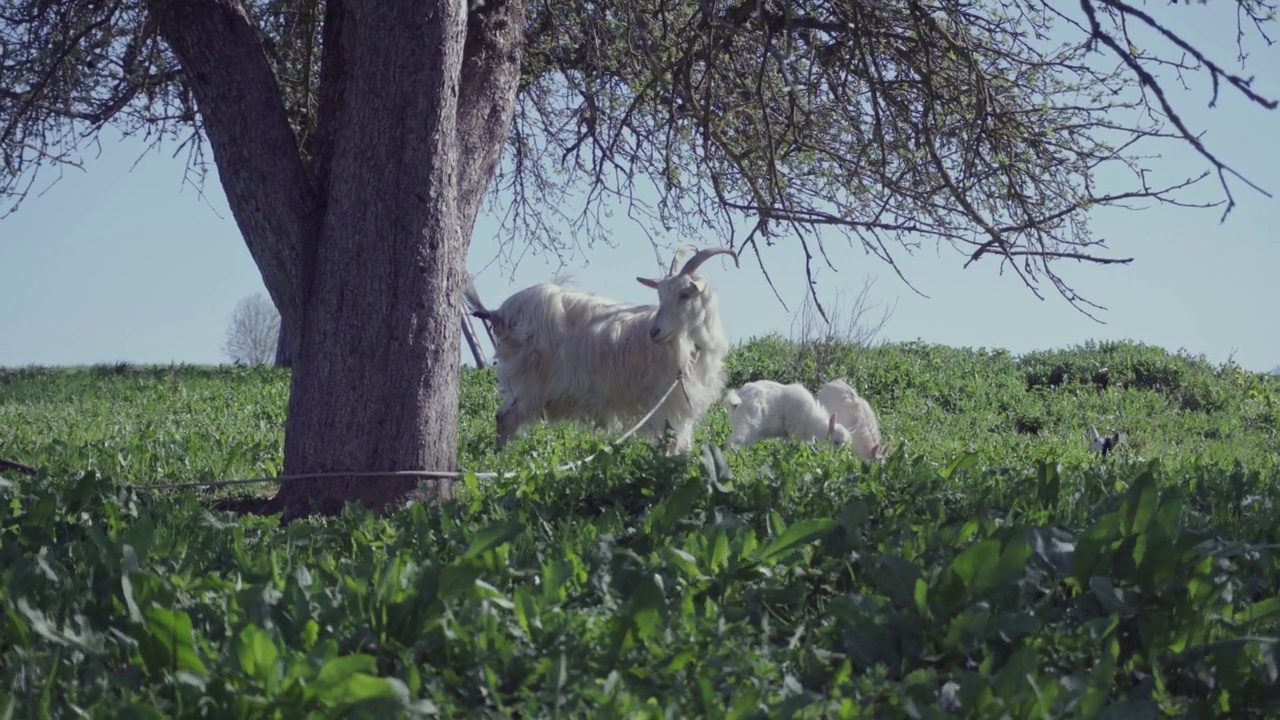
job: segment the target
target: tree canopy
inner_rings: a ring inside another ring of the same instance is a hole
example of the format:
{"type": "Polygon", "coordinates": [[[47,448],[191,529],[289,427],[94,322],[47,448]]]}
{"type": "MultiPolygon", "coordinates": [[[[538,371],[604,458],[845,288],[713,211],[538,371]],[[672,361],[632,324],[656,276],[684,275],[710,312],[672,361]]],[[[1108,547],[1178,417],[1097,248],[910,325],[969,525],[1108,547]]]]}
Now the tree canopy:
{"type": "MultiPolygon", "coordinates": [[[[740,2],[532,0],[526,11],[526,51],[517,110],[491,198],[508,192],[504,229],[554,251],[570,241],[557,231],[546,195],[585,189],[591,201],[612,193],[667,228],[710,227],[731,235],[734,216],[754,221],[754,231],[739,247],[793,232],[811,265],[823,251],[819,229],[841,229],[891,265],[895,250],[932,238],[964,248],[972,261],[989,254],[1006,259],[1033,289],[1042,275],[1073,303],[1082,302],[1051,268],[1055,259],[1119,262],[1088,229],[1088,209],[1145,198],[1181,204],[1179,192],[1213,174],[1230,212],[1233,181],[1245,182],[1184,123],[1157,72],[1207,72],[1215,90],[1238,92],[1262,107],[1276,106],[1251,88],[1251,78],[1232,72],[1171,30],[1150,12],[1121,0],[1083,0],[1079,6],[1035,0],[816,0],[740,2]],[[1160,139],[1190,143],[1209,166],[1202,175],[1156,183],[1146,177],[1139,146],[1160,139]],[[1102,171],[1112,166],[1128,170],[1128,184],[1098,182],[1102,171]],[[639,187],[653,186],[660,201],[652,208],[635,200],[639,187]]],[[[4,162],[0,190],[18,200],[30,189],[42,165],[77,162],[81,151],[107,125],[156,140],[176,138],[197,169],[202,167],[203,130],[188,81],[141,0],[22,0],[0,17],[4,53],[0,113],[4,162]]],[[[302,154],[314,156],[317,99],[321,90],[324,6],[319,0],[258,0],[242,4],[261,36],[302,154]]],[[[1243,0],[1235,4],[1241,60],[1252,38],[1269,43],[1274,2],[1243,0]]],[[[606,229],[590,206],[565,219],[575,231],[598,233],[606,229]]]]}
{"type": "MultiPolygon", "coordinates": [[[[1221,203],[1229,213],[1241,178],[1181,118],[1167,75],[1200,72],[1212,79],[1213,93],[1234,92],[1267,109],[1277,104],[1253,90],[1252,78],[1233,71],[1167,27],[1155,12],[1122,0],[1081,0],[1080,4],[1039,0],[605,0],[529,1],[525,11],[525,52],[515,118],[490,195],[506,207],[502,232],[552,251],[608,231],[595,206],[602,195],[620,197],[645,221],[684,232],[706,227],[732,237],[735,218],[755,228],[737,247],[794,235],[811,270],[833,229],[893,265],[896,252],[932,239],[952,245],[975,261],[987,255],[1006,261],[1035,292],[1043,278],[1077,307],[1088,307],[1053,270],[1056,259],[1120,263],[1088,229],[1089,209],[1143,200],[1193,205],[1182,192],[1205,179],[1220,184],[1221,203]],[[1157,140],[1189,143],[1206,163],[1200,175],[1153,181],[1141,152],[1157,140]],[[588,205],[569,212],[547,198],[586,191],[588,205]],[[574,235],[566,239],[557,228],[557,213],[574,235]],[[659,199],[653,206],[638,199],[647,188],[659,199]]],[[[31,188],[40,167],[75,162],[107,125],[154,140],[175,139],[197,170],[203,167],[204,129],[188,79],[143,0],[18,0],[0,15],[3,55],[0,82],[0,192],[17,201],[31,188]]],[[[225,0],[251,18],[274,75],[303,158],[315,158],[326,6],[321,0],[225,0]]],[[[1234,2],[1240,62],[1250,42],[1272,43],[1273,0],[1234,2]]],[[[484,0],[472,0],[473,15],[487,10],[484,0]]]]}

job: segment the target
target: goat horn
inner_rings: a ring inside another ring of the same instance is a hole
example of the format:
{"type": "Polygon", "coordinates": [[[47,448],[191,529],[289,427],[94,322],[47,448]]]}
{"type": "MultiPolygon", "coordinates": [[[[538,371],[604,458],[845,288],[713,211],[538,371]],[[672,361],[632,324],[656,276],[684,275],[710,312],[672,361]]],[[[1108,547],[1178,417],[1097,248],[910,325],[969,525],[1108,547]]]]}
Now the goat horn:
{"type": "Polygon", "coordinates": [[[670,265],[669,275],[675,275],[677,267],[683,254],[687,251],[691,250],[696,251],[696,246],[691,244],[684,244],[677,249],[670,265]]]}
{"type": "Polygon", "coordinates": [[[728,254],[734,259],[735,267],[740,267],[736,253],[730,247],[717,247],[700,250],[692,257],[691,257],[680,271],[679,275],[687,275],[696,271],[700,265],[713,256],[720,254],[728,254]]]}

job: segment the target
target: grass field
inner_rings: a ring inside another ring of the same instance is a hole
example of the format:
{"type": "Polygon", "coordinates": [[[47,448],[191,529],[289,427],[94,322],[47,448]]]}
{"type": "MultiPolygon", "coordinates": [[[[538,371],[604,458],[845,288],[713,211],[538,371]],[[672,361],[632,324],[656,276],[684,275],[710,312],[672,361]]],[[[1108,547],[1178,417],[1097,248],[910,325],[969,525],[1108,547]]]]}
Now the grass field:
{"type": "Polygon", "coordinates": [[[662,458],[642,440],[626,441],[570,475],[546,470],[599,449],[610,437],[569,426],[539,427],[493,455],[495,390],[491,371],[463,372],[459,457],[468,469],[520,471],[513,479],[465,482],[449,505],[417,505],[381,518],[362,511],[288,524],[209,510],[216,493],[164,494],[130,486],[270,475],[279,472],[288,372],[272,369],[108,366],[0,371],[0,456],[41,468],[36,478],[0,472],[0,717],[591,717],[1273,717],[1280,713],[1277,642],[1280,631],[1280,381],[1139,344],[1107,343],[1022,356],[911,343],[867,349],[762,338],[735,349],[727,365],[731,386],[762,377],[808,383],[845,376],[876,406],[893,456],[877,466],[821,449],[770,440],[739,453],[720,452],[729,430],[719,406],[699,430],[691,458],[662,458]],[[1109,459],[1087,452],[1089,426],[1127,436],[1109,459]]]}

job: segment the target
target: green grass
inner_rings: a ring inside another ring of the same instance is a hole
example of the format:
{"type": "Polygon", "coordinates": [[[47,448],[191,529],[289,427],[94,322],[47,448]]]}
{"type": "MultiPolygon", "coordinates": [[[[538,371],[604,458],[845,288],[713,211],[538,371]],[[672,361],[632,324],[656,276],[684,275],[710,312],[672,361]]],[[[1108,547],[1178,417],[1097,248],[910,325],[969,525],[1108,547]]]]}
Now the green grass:
{"type": "Polygon", "coordinates": [[[894,455],[875,466],[823,449],[773,441],[721,455],[729,427],[719,406],[696,434],[701,449],[689,458],[662,458],[641,439],[624,443],[570,475],[546,469],[589,454],[610,438],[567,425],[534,428],[496,457],[492,452],[496,395],[491,371],[464,372],[459,456],[469,469],[522,471],[495,483],[467,479],[452,504],[419,505],[379,518],[359,510],[290,524],[211,511],[203,493],[155,494],[129,485],[271,475],[279,470],[288,375],[275,369],[105,367],[0,371],[0,456],[41,467],[40,476],[0,478],[0,717],[380,717],[437,714],[452,717],[1267,717],[1280,712],[1275,639],[1280,631],[1280,470],[1280,382],[1131,342],[1107,343],[1023,356],[909,343],[864,350],[760,338],[734,350],[727,365],[732,386],[761,377],[809,383],[845,375],[875,404],[894,455]],[[1117,453],[1106,461],[1086,449],[1088,426],[1127,433],[1117,453]]]}

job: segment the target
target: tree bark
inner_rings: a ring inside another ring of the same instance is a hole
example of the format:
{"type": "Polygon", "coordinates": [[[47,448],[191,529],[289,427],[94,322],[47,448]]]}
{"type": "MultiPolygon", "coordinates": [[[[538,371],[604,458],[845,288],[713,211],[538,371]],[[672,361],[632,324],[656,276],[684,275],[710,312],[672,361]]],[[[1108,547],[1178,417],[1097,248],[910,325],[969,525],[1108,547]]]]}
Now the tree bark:
{"type": "Polygon", "coordinates": [[[389,0],[346,7],[347,19],[338,38],[345,78],[343,102],[334,110],[326,187],[327,200],[299,355],[295,358],[285,435],[285,473],[352,471],[350,479],[284,485],[275,500],[287,517],[318,511],[331,514],[353,499],[379,509],[403,500],[417,487],[416,479],[361,479],[360,471],[433,469],[451,472],[456,466],[459,300],[467,247],[457,213],[457,98],[465,31],[465,5],[452,1],[389,0]]]}
{"type": "Polygon", "coordinates": [[[146,0],[159,31],[181,63],[197,103],[229,207],[285,325],[301,317],[305,305],[313,248],[320,221],[320,199],[302,159],[282,101],[281,91],[255,31],[239,0],[146,0]]]}
{"type": "Polygon", "coordinates": [[[289,323],[285,322],[283,314],[281,318],[274,362],[275,367],[288,368],[292,367],[292,359],[297,353],[296,340],[298,333],[292,330],[289,323]]]}
{"type": "Polygon", "coordinates": [[[148,0],[153,14],[190,79],[231,209],[281,314],[281,339],[276,353],[291,362],[292,374],[284,450],[284,473],[351,472],[348,478],[285,483],[266,509],[289,518],[313,512],[334,513],[351,500],[381,509],[408,498],[418,481],[361,477],[361,472],[395,470],[452,470],[456,467],[460,295],[473,221],[500,157],[513,115],[523,47],[523,0],[497,0],[470,14],[457,0],[330,0],[326,5],[317,129],[307,166],[287,122],[279,90],[239,0],[148,0]]]}
{"type": "Polygon", "coordinates": [[[458,126],[463,162],[459,167],[459,198],[462,227],[469,241],[481,203],[494,174],[513,119],[524,51],[525,0],[489,0],[469,16],[460,90],[458,126]]]}

